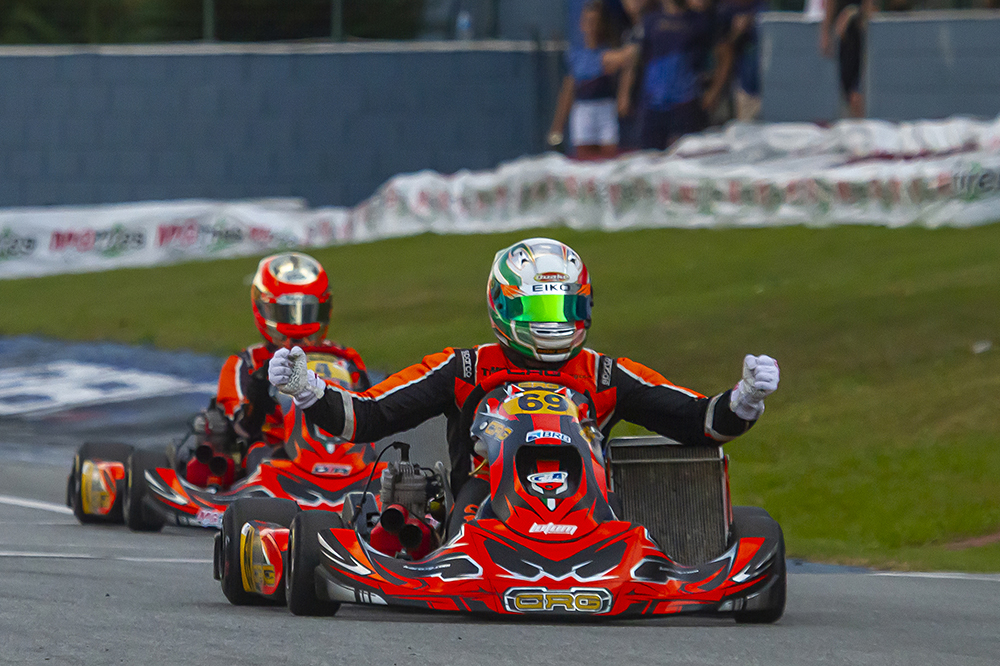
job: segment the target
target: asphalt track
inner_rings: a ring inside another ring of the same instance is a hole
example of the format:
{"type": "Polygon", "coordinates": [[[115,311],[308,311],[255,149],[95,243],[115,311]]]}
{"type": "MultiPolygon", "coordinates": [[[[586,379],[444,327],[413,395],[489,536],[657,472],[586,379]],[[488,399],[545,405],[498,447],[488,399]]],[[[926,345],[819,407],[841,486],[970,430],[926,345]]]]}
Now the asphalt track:
{"type": "Polygon", "coordinates": [[[55,460],[66,452],[53,448],[48,459],[21,460],[0,451],[0,664],[141,664],[246,663],[419,665],[424,664],[845,664],[886,665],[997,664],[1000,650],[1000,576],[890,576],[868,573],[828,573],[812,565],[790,567],[787,614],[774,626],[740,626],[729,620],[694,618],[579,624],[514,621],[494,622],[457,615],[415,613],[345,605],[334,618],[296,618],[280,607],[230,607],[211,575],[211,532],[170,527],[160,534],[132,534],[123,527],[80,526],[61,505],[69,459],[55,460]]]}

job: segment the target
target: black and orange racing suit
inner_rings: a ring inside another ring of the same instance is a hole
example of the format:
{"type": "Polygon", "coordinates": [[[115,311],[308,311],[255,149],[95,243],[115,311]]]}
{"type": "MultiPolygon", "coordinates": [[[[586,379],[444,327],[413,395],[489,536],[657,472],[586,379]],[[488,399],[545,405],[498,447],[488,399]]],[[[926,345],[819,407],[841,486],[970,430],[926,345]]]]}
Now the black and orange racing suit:
{"type": "MultiPolygon", "coordinates": [[[[735,415],[729,407],[729,390],[710,398],[673,384],[658,373],[627,358],[613,358],[585,349],[563,364],[537,370],[520,365],[496,342],[472,349],[449,349],[424,357],[423,362],[399,371],[365,392],[355,393],[328,387],[321,399],[305,410],[306,417],[322,429],[351,441],[374,441],[415,426],[432,417],[443,414],[447,417],[447,436],[452,467],[451,482],[457,497],[472,469],[473,444],[469,431],[472,423],[468,408],[474,410],[485,393],[506,382],[543,381],[559,384],[592,396],[598,426],[607,439],[612,427],[620,420],[631,422],[687,445],[717,445],[731,440],[747,431],[754,424],[735,415]]],[[[465,504],[456,498],[456,507],[463,511],[465,504]]]]}
{"type": "MultiPolygon", "coordinates": [[[[251,346],[228,358],[221,371],[218,384],[216,403],[233,422],[238,433],[248,441],[248,450],[243,459],[244,467],[255,465],[285,443],[285,431],[282,410],[271,394],[271,386],[267,379],[267,366],[277,347],[261,343],[251,346]]],[[[305,347],[309,354],[311,367],[321,378],[347,389],[363,391],[371,386],[364,362],[356,350],[324,340],[319,346],[305,347]]]]}

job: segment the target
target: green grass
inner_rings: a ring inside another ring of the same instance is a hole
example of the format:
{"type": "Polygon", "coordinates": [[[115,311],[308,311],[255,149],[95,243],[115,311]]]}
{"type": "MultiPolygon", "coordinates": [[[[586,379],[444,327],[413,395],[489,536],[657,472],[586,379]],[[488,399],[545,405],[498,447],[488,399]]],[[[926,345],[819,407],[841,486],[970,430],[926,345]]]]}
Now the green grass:
{"type": "MultiPolygon", "coordinates": [[[[548,231],[580,251],[595,277],[595,319],[588,345],[607,353],[632,357],[664,373],[671,380],[707,393],[722,390],[737,381],[744,353],[768,353],[779,359],[784,379],[757,428],[726,448],[732,458],[732,484],[736,502],[764,505],[784,524],[790,555],[825,561],[905,568],[1000,570],[1000,544],[953,550],[951,542],[1000,532],[1000,269],[1000,224],[964,230],[855,228],[738,230],[656,230],[613,233],[548,231]],[[974,355],[973,343],[992,340],[996,349],[974,355]]],[[[81,340],[101,339],[223,354],[255,340],[247,284],[257,258],[2,282],[0,334],[36,334],[81,340]]],[[[424,236],[314,252],[330,272],[336,301],[331,337],[358,348],[372,367],[395,370],[447,345],[464,346],[492,340],[484,305],[485,278],[494,252],[525,234],[463,237],[424,236]]]]}

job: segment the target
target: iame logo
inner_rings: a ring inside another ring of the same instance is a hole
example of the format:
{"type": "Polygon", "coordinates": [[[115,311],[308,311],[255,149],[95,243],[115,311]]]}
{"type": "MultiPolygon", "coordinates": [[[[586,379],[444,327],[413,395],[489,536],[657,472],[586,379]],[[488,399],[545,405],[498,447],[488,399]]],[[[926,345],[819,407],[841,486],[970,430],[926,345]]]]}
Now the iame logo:
{"type": "Polygon", "coordinates": [[[510,612],[561,612],[594,614],[605,613],[611,610],[613,597],[609,590],[602,588],[575,588],[568,590],[551,590],[544,588],[510,588],[504,595],[504,606],[510,612]]]}
{"type": "Polygon", "coordinates": [[[35,237],[25,236],[20,236],[8,228],[4,228],[0,235],[0,260],[12,259],[29,256],[34,253],[37,243],[35,237]]]}

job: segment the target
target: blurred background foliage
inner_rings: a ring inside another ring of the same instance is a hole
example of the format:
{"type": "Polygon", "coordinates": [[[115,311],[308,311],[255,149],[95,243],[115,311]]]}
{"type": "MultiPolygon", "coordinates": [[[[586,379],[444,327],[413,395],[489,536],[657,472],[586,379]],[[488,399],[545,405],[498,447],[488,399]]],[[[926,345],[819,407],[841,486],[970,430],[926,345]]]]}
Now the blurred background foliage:
{"type": "MultiPolygon", "coordinates": [[[[169,42],[199,40],[204,37],[206,1],[202,0],[9,0],[0,4],[0,42],[7,44],[85,44],[169,42]]],[[[334,5],[340,5],[345,39],[409,39],[417,36],[422,26],[424,0],[214,0],[207,3],[214,11],[214,35],[221,41],[248,42],[280,40],[329,39],[333,31],[334,5]]]]}

